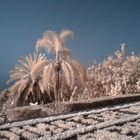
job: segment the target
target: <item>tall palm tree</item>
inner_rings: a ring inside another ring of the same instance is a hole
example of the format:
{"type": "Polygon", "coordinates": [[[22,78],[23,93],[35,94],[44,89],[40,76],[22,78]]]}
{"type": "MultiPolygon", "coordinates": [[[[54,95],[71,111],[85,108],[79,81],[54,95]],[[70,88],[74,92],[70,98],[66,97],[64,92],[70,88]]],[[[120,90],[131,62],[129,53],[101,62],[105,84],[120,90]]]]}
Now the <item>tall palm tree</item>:
{"type": "Polygon", "coordinates": [[[16,65],[13,70],[10,71],[10,77],[8,81],[8,83],[13,82],[11,81],[16,81],[14,85],[9,88],[10,92],[9,96],[12,98],[11,102],[11,106],[18,106],[29,105],[30,102],[34,103],[36,102],[40,103],[42,102],[47,103],[45,102],[49,101],[49,97],[45,92],[45,90],[42,81],[42,76],[43,68],[48,64],[48,60],[47,62],[45,55],[39,54],[34,53],[34,56],[30,55],[27,57],[21,57],[18,62],[20,63],[16,65]]]}
{"type": "Polygon", "coordinates": [[[71,59],[71,54],[70,50],[64,47],[66,39],[74,37],[73,36],[73,32],[69,30],[63,30],[59,33],[61,34],[58,34],[52,31],[48,31],[44,33],[42,38],[38,40],[36,44],[36,48],[37,52],[38,52],[40,48],[44,48],[49,52],[53,52],[55,55],[55,60],[51,62],[46,66],[45,65],[43,76],[43,82],[47,91],[50,91],[54,89],[55,97],[55,101],[59,101],[61,100],[60,97],[62,91],[62,87],[66,88],[67,86],[70,91],[71,91],[75,88],[74,87],[79,85],[79,87],[84,85],[85,75],[85,71],[82,65],[76,61],[71,59]]]}

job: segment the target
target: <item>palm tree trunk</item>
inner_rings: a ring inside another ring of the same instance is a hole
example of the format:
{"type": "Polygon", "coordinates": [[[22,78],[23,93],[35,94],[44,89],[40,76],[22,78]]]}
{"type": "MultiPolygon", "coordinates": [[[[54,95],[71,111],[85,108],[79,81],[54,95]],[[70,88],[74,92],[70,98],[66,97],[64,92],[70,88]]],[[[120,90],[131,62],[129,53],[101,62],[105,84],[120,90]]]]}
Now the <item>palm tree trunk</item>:
{"type": "Polygon", "coordinates": [[[60,74],[60,69],[59,56],[59,52],[60,51],[56,52],[56,81],[55,92],[56,90],[55,97],[55,101],[58,102],[59,102],[60,99],[59,94],[59,88],[60,74]]]}
{"type": "MultiPolygon", "coordinates": [[[[59,98],[59,69],[57,72],[57,81],[56,86],[56,90],[57,94],[56,92],[57,96],[57,100],[59,103],[60,98],[59,100],[60,96],[59,98]]],[[[58,65],[59,65],[59,64],[58,63],[58,65]]]]}

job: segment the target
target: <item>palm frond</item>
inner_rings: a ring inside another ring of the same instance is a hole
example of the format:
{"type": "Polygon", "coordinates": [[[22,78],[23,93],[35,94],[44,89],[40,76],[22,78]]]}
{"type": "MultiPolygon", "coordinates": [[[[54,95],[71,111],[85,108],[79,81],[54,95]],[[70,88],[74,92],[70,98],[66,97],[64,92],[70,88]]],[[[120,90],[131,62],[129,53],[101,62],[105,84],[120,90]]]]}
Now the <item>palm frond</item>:
{"type": "Polygon", "coordinates": [[[55,52],[57,52],[61,50],[63,45],[61,40],[58,36],[54,36],[54,42],[55,48],[55,52]]]}
{"type": "Polygon", "coordinates": [[[54,83],[55,79],[54,81],[55,75],[55,68],[54,63],[49,63],[46,67],[45,65],[44,71],[42,76],[42,80],[45,88],[48,92],[49,91],[53,88],[54,88],[54,83]]]}
{"type": "Polygon", "coordinates": [[[58,37],[58,36],[55,32],[51,31],[48,31],[43,33],[43,37],[38,40],[36,44],[36,48],[37,52],[40,48],[46,48],[48,52],[52,52],[50,51],[54,52],[55,50],[55,46],[56,40],[58,37]]]}
{"type": "MultiPolygon", "coordinates": [[[[46,59],[45,55],[39,54],[36,54],[32,55],[34,56],[30,55],[26,57],[22,57],[19,61],[19,64],[16,65],[12,71],[11,69],[9,81],[13,81],[16,80],[15,84],[14,85],[10,87],[10,92],[11,96],[12,96],[17,100],[18,100],[19,105],[26,104],[31,100],[39,100],[41,99],[41,95],[45,92],[44,86],[41,81],[42,77],[42,73],[44,68],[48,63],[48,62],[46,59]],[[36,91],[38,91],[38,96],[36,91]],[[18,96],[15,96],[16,95],[18,96]],[[23,103],[20,103],[21,102],[23,103]]],[[[46,97],[48,97],[47,95],[46,97]]]]}
{"type": "Polygon", "coordinates": [[[40,89],[42,94],[44,94],[45,90],[45,88],[42,81],[40,80],[38,83],[39,89],[40,89]]]}
{"type": "Polygon", "coordinates": [[[18,81],[13,85],[10,87],[10,95],[15,95],[15,97],[18,93],[19,86],[21,85],[21,81],[22,80],[18,81]]]}
{"type": "Polygon", "coordinates": [[[65,29],[61,31],[60,36],[61,39],[64,44],[64,42],[65,40],[69,38],[72,38],[74,35],[73,31],[65,29]]]}
{"type": "Polygon", "coordinates": [[[58,34],[55,32],[50,30],[43,33],[43,39],[47,39],[46,38],[50,40],[54,43],[53,40],[54,42],[54,36],[58,37],[58,34]]]}
{"type": "Polygon", "coordinates": [[[68,57],[70,58],[71,56],[71,51],[70,50],[66,48],[62,48],[60,51],[60,54],[61,58],[65,58],[64,59],[68,57]]]}
{"type": "Polygon", "coordinates": [[[67,83],[69,87],[73,88],[74,84],[75,76],[73,67],[67,62],[66,61],[62,61],[62,70],[65,76],[66,80],[67,83]]]}
{"type": "Polygon", "coordinates": [[[33,76],[33,79],[37,74],[37,70],[39,75],[40,69],[42,69],[47,63],[46,59],[44,55],[39,54],[37,58],[36,56],[35,53],[33,58],[30,54],[28,57],[21,57],[18,62],[20,63],[16,65],[13,70],[10,71],[10,74],[8,82],[12,82],[12,81],[21,79],[25,78],[29,78],[29,76],[33,76]]]}
{"type": "Polygon", "coordinates": [[[29,83],[30,82],[25,79],[24,78],[21,82],[20,86],[19,84],[18,93],[17,91],[18,94],[22,93],[25,88],[26,88],[29,83]]]}
{"type": "Polygon", "coordinates": [[[33,82],[37,80],[37,78],[40,78],[41,76],[42,70],[43,72],[43,66],[44,68],[47,64],[46,60],[42,60],[42,61],[37,62],[39,63],[35,63],[37,64],[33,66],[30,73],[31,73],[31,77],[33,82]]]}
{"type": "MultiPolygon", "coordinates": [[[[57,33],[56,33],[52,31],[48,31],[43,34],[43,37],[38,40],[36,44],[36,51],[39,51],[40,48],[44,48],[47,49],[48,52],[57,52],[62,49],[62,47],[64,44],[65,40],[71,37],[73,37],[74,33],[72,31],[68,30],[62,30],[59,36],[57,33]]],[[[63,51],[66,52],[66,51],[67,50],[63,51]]]]}
{"type": "Polygon", "coordinates": [[[84,82],[86,79],[86,72],[83,66],[78,62],[74,60],[71,60],[72,64],[75,68],[78,73],[79,79],[79,81],[84,82]]]}
{"type": "Polygon", "coordinates": [[[54,52],[55,48],[53,43],[48,39],[47,38],[45,39],[43,38],[42,40],[42,38],[38,40],[36,44],[36,51],[39,52],[39,49],[44,48],[46,48],[48,52],[54,52]]]}

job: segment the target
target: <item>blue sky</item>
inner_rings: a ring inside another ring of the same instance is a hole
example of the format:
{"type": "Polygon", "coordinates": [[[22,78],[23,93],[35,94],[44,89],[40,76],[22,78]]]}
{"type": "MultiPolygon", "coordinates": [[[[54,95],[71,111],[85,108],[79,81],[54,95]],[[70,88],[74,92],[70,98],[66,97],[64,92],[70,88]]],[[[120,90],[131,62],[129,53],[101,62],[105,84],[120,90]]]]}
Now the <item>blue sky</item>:
{"type": "Polygon", "coordinates": [[[101,61],[109,55],[113,55],[115,50],[119,49],[120,43],[125,42],[127,45],[127,53],[130,54],[133,50],[136,54],[140,54],[140,0],[0,0],[0,62],[0,87],[4,88],[6,85],[5,83],[8,78],[8,71],[12,69],[15,64],[20,56],[25,56],[29,54],[34,52],[34,47],[37,39],[41,37],[43,33],[47,30],[53,30],[57,32],[61,31],[61,29],[67,28],[73,30],[75,34],[74,40],[67,42],[67,47],[72,50],[73,54],[73,58],[79,61],[86,66],[90,65],[94,59],[98,61],[101,61]]]}

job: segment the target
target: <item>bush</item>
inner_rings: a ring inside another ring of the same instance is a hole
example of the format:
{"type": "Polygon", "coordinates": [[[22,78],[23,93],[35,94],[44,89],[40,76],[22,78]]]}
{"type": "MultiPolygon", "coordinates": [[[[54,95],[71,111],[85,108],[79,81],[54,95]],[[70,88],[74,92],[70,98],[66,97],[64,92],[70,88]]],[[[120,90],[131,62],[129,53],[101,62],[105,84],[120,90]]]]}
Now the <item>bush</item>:
{"type": "Polygon", "coordinates": [[[93,65],[93,66],[88,68],[87,73],[88,81],[87,79],[86,86],[87,87],[85,90],[82,97],[83,99],[87,99],[99,97],[104,96],[112,96],[126,94],[133,94],[139,92],[140,92],[140,56],[138,55],[134,55],[133,51],[131,56],[125,56],[125,44],[121,44],[121,48],[120,52],[118,49],[115,53],[115,57],[110,56],[105,60],[101,63],[93,65]]]}

